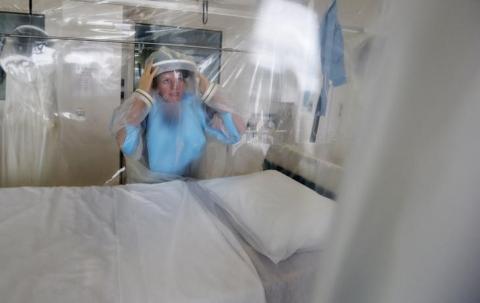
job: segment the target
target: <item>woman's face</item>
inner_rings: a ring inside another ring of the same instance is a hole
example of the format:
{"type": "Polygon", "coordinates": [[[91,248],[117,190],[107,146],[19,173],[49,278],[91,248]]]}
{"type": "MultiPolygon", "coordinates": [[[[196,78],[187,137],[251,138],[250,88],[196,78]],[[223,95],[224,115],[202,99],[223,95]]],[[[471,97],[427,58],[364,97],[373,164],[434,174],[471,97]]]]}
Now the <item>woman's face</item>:
{"type": "Polygon", "coordinates": [[[176,102],[180,101],[183,95],[185,87],[185,81],[181,72],[173,71],[165,72],[159,75],[157,84],[158,90],[159,95],[167,102],[176,102]]]}

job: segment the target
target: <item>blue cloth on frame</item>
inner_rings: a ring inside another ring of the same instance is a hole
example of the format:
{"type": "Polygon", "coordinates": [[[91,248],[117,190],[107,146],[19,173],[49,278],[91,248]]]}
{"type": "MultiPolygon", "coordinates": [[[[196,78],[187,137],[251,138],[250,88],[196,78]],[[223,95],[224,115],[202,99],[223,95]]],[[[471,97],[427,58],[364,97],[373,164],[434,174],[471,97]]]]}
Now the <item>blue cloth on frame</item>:
{"type": "Polygon", "coordinates": [[[320,116],[325,116],[328,101],[327,97],[331,82],[333,86],[338,86],[346,83],[346,75],[344,63],[344,48],[342,28],[338,21],[337,14],[337,5],[336,0],[333,0],[326,12],[322,21],[320,37],[321,45],[321,61],[323,80],[321,91],[316,107],[314,115],[314,120],[310,137],[310,142],[315,142],[318,129],[320,116]]]}
{"type": "Polygon", "coordinates": [[[344,63],[344,48],[342,28],[338,21],[337,14],[337,5],[336,0],[333,0],[326,12],[322,21],[321,28],[321,35],[320,39],[321,43],[321,62],[323,78],[322,88],[315,112],[316,116],[321,116],[326,114],[327,96],[331,82],[333,86],[338,86],[346,83],[346,75],[344,63]]]}
{"type": "Polygon", "coordinates": [[[321,30],[321,56],[322,72],[327,81],[331,81],[333,86],[338,86],[344,84],[346,81],[346,75],[344,63],[344,48],[342,28],[338,21],[337,14],[337,5],[336,0],[333,0],[330,6],[326,12],[322,21],[321,30]]]}
{"type": "MultiPolygon", "coordinates": [[[[146,150],[144,153],[148,161],[148,168],[153,171],[170,175],[183,175],[186,171],[191,163],[196,160],[202,155],[206,141],[205,133],[226,144],[233,144],[239,141],[241,136],[235,126],[231,113],[219,113],[222,119],[225,127],[226,133],[212,127],[208,123],[208,119],[204,108],[200,101],[197,97],[186,92],[179,105],[178,112],[178,119],[172,118],[168,113],[168,106],[165,102],[159,101],[154,103],[150,111],[144,124],[145,128],[145,142],[146,150]]],[[[124,154],[128,156],[133,155],[138,146],[142,132],[142,126],[127,126],[126,131],[126,138],[122,147],[124,154]]]]}

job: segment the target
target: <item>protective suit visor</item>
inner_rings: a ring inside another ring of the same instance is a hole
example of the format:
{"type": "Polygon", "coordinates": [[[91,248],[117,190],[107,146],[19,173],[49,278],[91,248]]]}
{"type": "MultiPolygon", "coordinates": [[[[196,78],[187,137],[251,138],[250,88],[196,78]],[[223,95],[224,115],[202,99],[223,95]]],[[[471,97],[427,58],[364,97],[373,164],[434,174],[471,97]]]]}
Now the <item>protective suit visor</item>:
{"type": "Polygon", "coordinates": [[[157,71],[156,71],[155,75],[157,75],[161,74],[165,72],[174,71],[181,71],[183,70],[188,71],[194,73],[196,70],[196,65],[194,62],[187,60],[181,60],[174,59],[170,60],[166,60],[157,62],[153,61],[153,67],[155,67],[157,71]]]}

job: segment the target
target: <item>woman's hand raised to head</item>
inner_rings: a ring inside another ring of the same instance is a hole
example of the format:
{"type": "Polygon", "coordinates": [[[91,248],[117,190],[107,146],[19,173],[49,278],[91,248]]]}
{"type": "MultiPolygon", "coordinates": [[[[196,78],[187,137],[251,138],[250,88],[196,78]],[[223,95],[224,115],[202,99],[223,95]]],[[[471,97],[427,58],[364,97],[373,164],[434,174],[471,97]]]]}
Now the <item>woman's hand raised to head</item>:
{"type": "Polygon", "coordinates": [[[138,88],[146,92],[150,92],[150,90],[152,86],[152,82],[156,74],[157,68],[152,67],[153,63],[154,62],[148,62],[145,67],[144,71],[140,79],[138,84],[138,88]]]}

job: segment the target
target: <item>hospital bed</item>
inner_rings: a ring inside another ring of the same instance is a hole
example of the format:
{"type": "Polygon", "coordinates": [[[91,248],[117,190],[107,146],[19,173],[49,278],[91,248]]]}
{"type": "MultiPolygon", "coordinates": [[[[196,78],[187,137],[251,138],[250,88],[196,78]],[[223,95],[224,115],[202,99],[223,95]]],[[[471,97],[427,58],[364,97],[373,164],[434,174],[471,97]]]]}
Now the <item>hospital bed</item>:
{"type": "Polygon", "coordinates": [[[277,172],[266,171],[250,175],[199,181],[178,180],[159,184],[134,184],[110,187],[28,187],[0,189],[0,292],[3,302],[257,302],[304,302],[312,292],[317,268],[311,264],[318,264],[334,208],[334,203],[277,172]],[[286,229],[293,230],[288,237],[283,233],[286,229]],[[278,185],[289,192],[280,193],[278,185]],[[293,201],[294,196],[305,202],[293,201]],[[280,201],[278,194],[288,200],[280,201]],[[257,220],[259,216],[264,218],[262,223],[257,220]]]}

